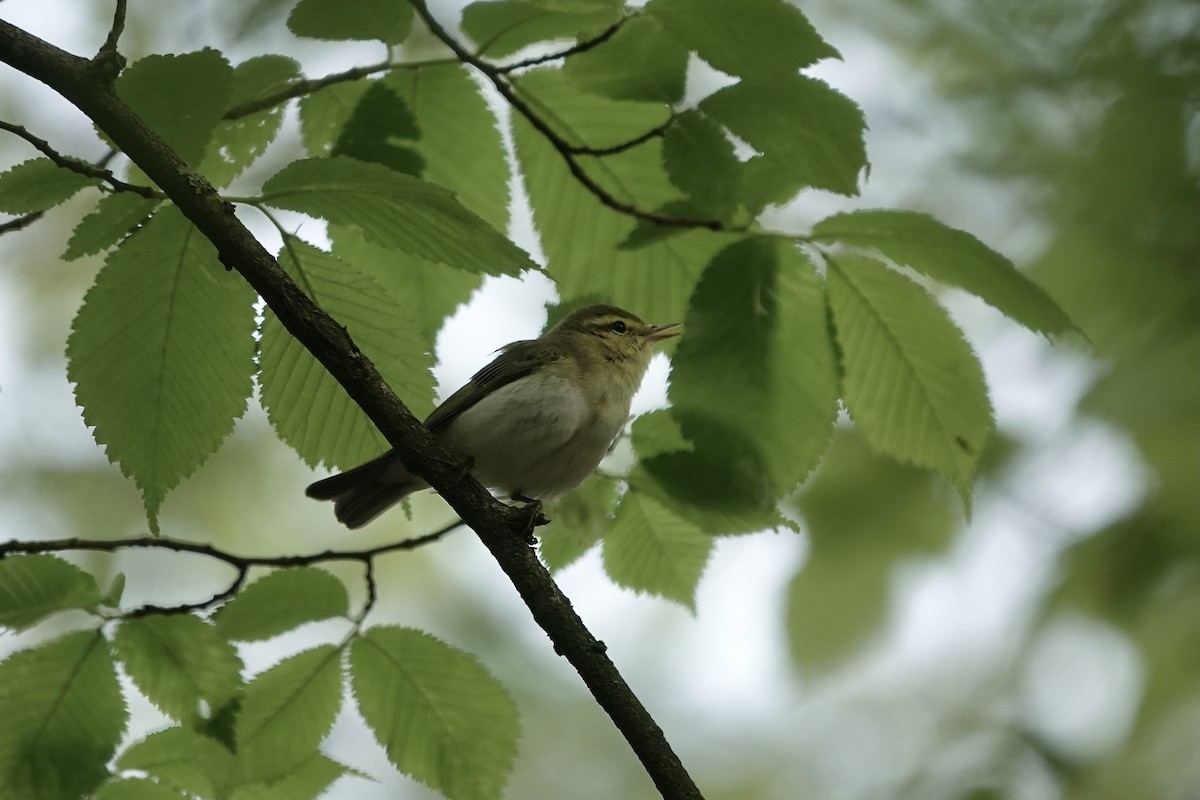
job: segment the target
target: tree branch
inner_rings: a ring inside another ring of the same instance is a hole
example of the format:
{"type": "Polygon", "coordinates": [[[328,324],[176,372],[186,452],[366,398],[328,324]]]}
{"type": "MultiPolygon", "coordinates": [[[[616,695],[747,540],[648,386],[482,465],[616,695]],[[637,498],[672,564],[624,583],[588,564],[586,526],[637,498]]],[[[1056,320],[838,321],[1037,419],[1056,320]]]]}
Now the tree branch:
{"type": "Polygon", "coordinates": [[[92,178],[105,181],[118,191],[133,193],[151,199],[163,199],[164,195],[150,187],[129,184],[116,178],[111,171],[59,153],[46,141],[28,131],[25,127],[0,120],[0,130],[5,130],[25,140],[61,168],[92,178]]]}
{"type": "Polygon", "coordinates": [[[372,363],[361,354],[344,328],[316,306],[235,216],[232,208],[111,90],[111,85],[89,68],[90,62],[53,46],[0,19],[0,60],[44,83],[78,107],[161,188],[217,250],[222,263],[239,273],[259,294],[293,336],[321,362],[396,449],[405,467],[435,488],[489,549],[559,653],[567,658],[632,747],[664,798],[695,800],[702,796],[651,716],[642,705],[524,539],[530,523],[529,511],[504,505],[493,498],[419,422],[389,388],[372,363]]]}
{"type": "MultiPolygon", "coordinates": [[[[591,49],[610,39],[623,25],[630,17],[623,17],[595,37],[558,52],[529,58],[513,63],[493,68],[497,74],[506,74],[515,71],[563,59],[591,49]]],[[[478,57],[482,58],[483,54],[479,52],[478,57]]]]}
{"type": "MultiPolygon", "coordinates": [[[[682,217],[667,213],[647,210],[619,199],[593,179],[583,168],[576,156],[575,147],[568,142],[537,114],[515,91],[500,68],[494,66],[469,52],[436,21],[423,0],[411,0],[413,7],[429,28],[432,34],[446,45],[462,62],[470,65],[484,75],[511,107],[523,117],[547,140],[563,159],[573,177],[606,206],[617,212],[660,225],[690,228],[702,228],[716,231],[725,230],[725,224],[718,220],[682,217]]],[[[658,134],[657,130],[651,132],[648,138],[658,134]]]]}

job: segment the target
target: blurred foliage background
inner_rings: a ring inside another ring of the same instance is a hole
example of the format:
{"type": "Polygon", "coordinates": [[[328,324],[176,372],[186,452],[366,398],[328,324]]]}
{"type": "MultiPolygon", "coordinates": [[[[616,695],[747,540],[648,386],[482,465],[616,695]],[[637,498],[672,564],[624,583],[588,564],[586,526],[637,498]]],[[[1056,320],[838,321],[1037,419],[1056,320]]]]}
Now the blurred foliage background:
{"type": "MultiPolygon", "coordinates": [[[[859,3],[813,0],[802,7],[845,58],[821,73],[865,107],[874,172],[862,203],[927,210],[1017,259],[1069,312],[1089,339],[1049,345],[966,297],[947,300],[980,353],[997,408],[999,431],[984,462],[971,518],[944,481],[876,457],[850,428],[841,428],[823,465],[793,501],[803,534],[763,534],[722,541],[708,567],[694,615],[671,604],[622,592],[606,582],[595,554],[559,574],[565,590],[658,719],[709,798],[1186,798],[1200,790],[1200,377],[1200,5],[1184,0],[899,0],[859,3]]],[[[73,216],[59,208],[37,224],[37,248],[14,236],[0,237],[0,538],[140,535],[146,527],[138,496],[90,441],[63,373],[63,343],[98,261],[58,262],[73,216]]],[[[654,797],[653,787],[568,667],[555,657],[489,559],[467,533],[430,548],[383,561],[380,620],[418,625],[477,655],[517,696],[525,731],[510,798],[654,797]]],[[[345,534],[300,493],[310,474],[253,411],[222,450],[164,505],[163,530],[249,553],[317,550],[345,534]]],[[[137,6],[124,44],[131,54],[249,40],[259,52],[289,3],[137,6]]],[[[545,284],[495,281],[442,331],[438,377],[450,388],[504,341],[536,333],[545,284]]],[[[130,603],[193,592],[199,600],[223,577],[218,567],[184,557],[80,556],[97,573],[128,571],[130,603]]],[[[354,714],[344,712],[329,744],[331,755],[386,779],[380,785],[344,778],[330,797],[429,797],[433,794],[392,771],[354,714]]],[[[0,117],[15,109],[67,150],[79,118],[59,103],[29,108],[29,92],[0,92],[0,117]]],[[[64,3],[53,41],[80,51],[100,40],[111,9],[64,3]]],[[[802,227],[835,201],[809,197],[777,212],[783,224],[802,227]]],[[[365,545],[401,536],[413,523],[398,514],[354,541],[365,545]]],[[[355,53],[306,43],[331,70],[357,63],[355,53]]],[[[14,139],[0,137],[0,158],[6,166],[29,155],[14,139]]],[[[440,500],[423,496],[415,520],[437,520],[440,500]]],[[[9,3],[4,11],[32,15],[31,4],[9,3]]]]}

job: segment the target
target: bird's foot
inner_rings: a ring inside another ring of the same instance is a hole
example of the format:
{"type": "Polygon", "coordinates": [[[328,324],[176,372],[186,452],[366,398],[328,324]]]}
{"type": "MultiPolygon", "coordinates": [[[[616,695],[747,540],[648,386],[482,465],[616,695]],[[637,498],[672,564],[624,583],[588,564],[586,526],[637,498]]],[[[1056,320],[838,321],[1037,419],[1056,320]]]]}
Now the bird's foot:
{"type": "Polygon", "coordinates": [[[509,496],[512,500],[526,504],[525,508],[529,513],[527,524],[525,530],[525,540],[530,546],[537,545],[537,540],[532,531],[537,527],[549,524],[550,520],[544,515],[542,501],[524,496],[517,491],[509,496]]]}

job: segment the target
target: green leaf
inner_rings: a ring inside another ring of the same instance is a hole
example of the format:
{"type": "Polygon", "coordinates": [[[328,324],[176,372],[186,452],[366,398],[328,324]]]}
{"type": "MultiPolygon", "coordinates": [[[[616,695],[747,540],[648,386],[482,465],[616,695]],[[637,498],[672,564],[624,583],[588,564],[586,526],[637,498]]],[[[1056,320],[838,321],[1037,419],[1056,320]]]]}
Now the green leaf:
{"type": "Polygon", "coordinates": [[[687,195],[690,205],[702,214],[730,221],[740,204],[743,168],[736,156],[731,142],[720,128],[708,117],[695,110],[689,110],[676,118],[665,133],[663,145],[664,164],[672,183],[687,195]]]}
{"type": "Polygon", "coordinates": [[[1009,260],[966,232],[949,227],[929,215],[901,210],[866,210],[831,216],[813,227],[813,239],[841,242],[848,245],[875,249],[896,263],[907,266],[933,279],[970,292],[1033,331],[1049,335],[1075,330],[1075,326],[1058,304],[1036,284],[1016,269],[1009,260]]]}
{"type": "Polygon", "coordinates": [[[104,196],[98,202],[95,208],[78,223],[73,232],[63,256],[64,260],[72,260],[104,250],[118,243],[150,216],[160,201],[142,197],[132,193],[124,192],[104,196]]]}
{"type": "Polygon", "coordinates": [[[994,423],[980,364],[962,334],[939,304],[917,283],[878,262],[847,254],[828,261],[827,283],[836,336],[843,358],[844,380],[843,397],[849,413],[872,446],[900,460],[944,473],[966,499],[983,447],[994,423]]]}
{"type": "Polygon", "coordinates": [[[826,669],[853,655],[885,622],[891,585],[889,577],[901,558],[940,552],[960,523],[952,495],[935,474],[893,461],[871,449],[858,430],[840,426],[816,474],[797,498],[809,542],[808,556],[788,587],[786,614],[787,631],[794,661],[803,669],[826,669]]]}
{"type": "Polygon", "coordinates": [[[622,15],[620,3],[607,1],[577,4],[571,7],[551,8],[534,0],[489,0],[469,4],[463,11],[461,28],[478,46],[479,54],[495,59],[510,55],[533,43],[548,40],[572,39],[586,32],[598,33],[604,28],[616,22],[622,15]]]}
{"type": "Polygon", "coordinates": [[[629,493],[622,501],[609,534],[604,538],[602,553],[606,573],[619,585],[675,601],[694,611],[696,588],[712,550],[713,538],[651,497],[637,493],[629,493]]]}
{"type": "Polygon", "coordinates": [[[546,514],[553,521],[550,527],[542,529],[539,552],[543,560],[551,571],[561,570],[581,557],[606,535],[611,526],[618,498],[618,481],[593,473],[582,485],[559,500],[547,505],[546,514]]]}
{"type": "Polygon", "coordinates": [[[447,189],[376,165],[341,157],[325,159],[310,159],[293,162],[269,179],[263,187],[263,202],[361,229],[366,240],[460,268],[490,274],[518,275],[522,270],[535,268],[527,255],[476,215],[465,209],[447,189]]]}
{"type": "Polygon", "coordinates": [[[631,432],[634,449],[642,459],[665,453],[694,450],[694,446],[684,435],[681,427],[675,417],[668,410],[660,409],[641,415],[633,422],[631,432]]]}
{"type": "MultiPolygon", "coordinates": [[[[264,320],[260,357],[261,375],[261,400],[278,435],[312,466],[322,462],[343,467],[353,466],[388,449],[388,444],[373,424],[318,361],[285,330],[274,313],[268,310],[264,320]]],[[[289,237],[279,260],[315,302],[346,327],[360,348],[377,366],[389,384],[418,416],[432,409],[433,383],[427,340],[395,309],[395,303],[371,280],[332,255],[289,237]]]]}
{"type": "Polygon", "coordinates": [[[115,609],[119,607],[123,597],[126,584],[126,578],[125,573],[117,572],[113,577],[108,589],[100,600],[100,604],[109,608],[115,609]]]}
{"type": "Polygon", "coordinates": [[[351,268],[377,284],[392,307],[392,315],[410,322],[419,330],[424,352],[433,353],[436,339],[446,319],[483,284],[483,276],[379,246],[366,241],[358,229],[331,226],[329,232],[335,255],[351,268]]]}
{"type": "Polygon", "coordinates": [[[348,597],[343,582],[328,572],[313,566],[273,571],[247,586],[215,614],[214,623],[218,632],[227,639],[234,641],[258,641],[276,636],[308,622],[343,616],[348,613],[348,597]]]}
{"type": "Polygon", "coordinates": [[[774,173],[759,204],[767,202],[782,203],[803,188],[825,189],[844,195],[857,195],[859,175],[867,165],[864,138],[865,121],[861,109],[851,100],[819,80],[796,75],[765,81],[746,81],[721,89],[701,102],[699,109],[722,124],[762,154],[757,167],[747,175],[745,186],[755,187],[757,178],[765,178],[764,172],[774,173]]]}
{"type": "Polygon", "coordinates": [[[838,411],[838,373],[829,330],[823,285],[810,261],[793,245],[776,240],[748,238],[728,246],[711,261],[696,289],[684,325],[685,333],[674,356],[669,397],[685,438],[699,450],[736,456],[740,451],[742,470],[757,469],[776,500],[789,493],[815,467],[830,437],[838,411]]]}
{"type": "Polygon", "coordinates": [[[289,15],[287,24],[290,31],[299,36],[325,40],[378,40],[390,45],[400,45],[408,36],[412,28],[413,10],[409,3],[390,0],[357,0],[349,5],[342,0],[300,0],[289,15]]]}
{"type": "Polygon", "coordinates": [[[141,489],[152,529],[157,531],[157,513],[165,494],[206,460],[232,429],[234,420],[243,413],[252,386],[254,290],[220,265],[214,247],[173,207],[166,207],[109,256],[74,321],[67,348],[69,379],[76,384],[76,397],[98,443],[106,446],[107,454],[141,489]]]}
{"type": "Polygon", "coordinates": [[[424,163],[411,147],[399,143],[406,141],[410,144],[418,135],[415,119],[407,104],[389,87],[381,81],[374,81],[362,96],[350,117],[345,122],[330,154],[334,156],[347,156],[362,161],[380,164],[394,170],[417,177],[421,175],[424,163]]]}
{"type": "Polygon", "coordinates": [[[0,560],[0,627],[18,631],[31,627],[44,618],[58,611],[75,608],[92,610],[100,603],[99,587],[91,574],[64,560],[50,555],[32,554],[28,555],[12,555],[0,560]]]}
{"type": "Polygon", "coordinates": [[[233,88],[233,69],[217,50],[205,49],[200,51],[177,55],[149,55],[135,62],[121,72],[114,84],[115,93],[126,103],[190,165],[197,166],[202,162],[207,146],[218,123],[226,110],[233,88]]]}
{"type": "Polygon", "coordinates": [[[330,154],[344,126],[356,110],[361,99],[375,82],[362,80],[331,84],[302,98],[299,104],[301,123],[301,137],[309,154],[317,156],[330,154]]]}
{"type": "MultiPolygon", "coordinates": [[[[514,127],[517,150],[548,264],[547,273],[555,280],[563,301],[582,299],[610,303],[626,308],[655,323],[681,321],[690,295],[702,268],[725,240],[706,230],[688,230],[635,249],[617,249],[637,226],[635,218],[606,207],[571,175],[559,154],[523,120],[516,120],[514,127]]],[[[651,141],[630,150],[602,158],[578,158],[586,170],[619,199],[652,210],[681,195],[668,181],[662,165],[661,142],[651,141]]]]}
{"type": "Polygon", "coordinates": [[[546,122],[572,146],[602,149],[626,144],[665,124],[671,117],[671,107],[665,103],[618,100],[582,91],[560,69],[545,68],[528,71],[514,82],[518,94],[542,120],[546,122]]]}
{"type": "Polygon", "coordinates": [[[509,165],[497,120],[468,68],[459,63],[394,71],[381,80],[411,108],[417,122],[418,136],[413,145],[425,164],[421,177],[453,191],[463,205],[499,230],[506,230],[510,216],[509,165]]]}
{"type": "Polygon", "coordinates": [[[689,51],[666,31],[653,16],[643,15],[627,18],[613,36],[599,46],[576,54],[565,60],[562,71],[577,86],[585,91],[619,100],[677,103],[683,98],[689,51]]]}
{"type": "Polygon", "coordinates": [[[212,625],[193,615],[179,614],[125,619],[118,628],[114,642],[125,670],[141,692],[166,714],[184,723],[193,724],[208,718],[232,700],[241,688],[241,661],[232,645],[220,636],[212,625]]]}
{"type": "Polygon", "coordinates": [[[229,775],[235,758],[231,752],[215,740],[188,728],[174,727],[154,733],[131,745],[117,757],[116,764],[118,769],[145,772],[163,784],[190,795],[209,797],[215,795],[218,779],[229,775]]]}
{"type": "Polygon", "coordinates": [[[66,201],[83,188],[100,184],[98,179],[88,177],[58,166],[48,158],[35,158],[17,165],[0,175],[0,212],[12,214],[22,214],[47,210],[66,201]]]}
{"type": "MultiPolygon", "coordinates": [[[[275,138],[282,126],[285,104],[280,104],[232,119],[222,119],[215,128],[208,154],[199,171],[215,186],[226,186],[260,156],[275,138]]],[[[273,95],[301,78],[299,64],[293,59],[284,56],[268,54],[249,59],[236,67],[233,76],[233,87],[229,103],[230,109],[273,95]]]]}
{"type": "Polygon", "coordinates": [[[237,787],[229,796],[229,800],[315,800],[319,797],[325,797],[324,792],[334,781],[351,771],[344,765],[318,752],[310,756],[280,779],[269,783],[257,783],[237,787]]]}
{"type": "Polygon", "coordinates": [[[285,659],[258,676],[247,685],[236,727],[237,755],[235,782],[241,784],[278,781],[317,753],[317,748],[332,726],[341,704],[342,693],[340,650],[332,645],[321,645],[285,659]]]}
{"type": "Polygon", "coordinates": [[[799,70],[825,58],[839,58],[838,51],[825,42],[798,8],[784,0],[654,0],[646,6],[647,13],[659,19],[666,29],[710,64],[723,72],[750,80],[781,75],[793,75],[799,70]]]}
{"type": "Polygon", "coordinates": [[[385,749],[391,762],[406,774],[456,800],[493,800],[500,797],[516,754],[519,731],[517,708],[503,687],[474,658],[420,631],[390,627],[375,627],[352,641],[350,655],[352,685],[359,709],[385,749]]]}
{"type": "Polygon", "coordinates": [[[17,652],[0,663],[0,750],[0,784],[7,796],[27,800],[52,800],[89,795],[107,775],[106,764],[114,753],[124,731],[128,715],[107,643],[99,631],[78,631],[32,649],[17,652]]]}
{"type": "Polygon", "coordinates": [[[104,785],[92,796],[92,800],[185,800],[184,795],[168,787],[144,778],[122,778],[104,785]]]}

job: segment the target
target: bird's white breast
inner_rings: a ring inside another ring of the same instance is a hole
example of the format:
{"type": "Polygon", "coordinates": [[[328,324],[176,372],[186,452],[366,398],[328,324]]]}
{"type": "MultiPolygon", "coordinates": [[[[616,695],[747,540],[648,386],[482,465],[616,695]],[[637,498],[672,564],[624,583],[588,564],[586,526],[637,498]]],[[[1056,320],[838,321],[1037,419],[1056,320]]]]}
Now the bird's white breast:
{"type": "Polygon", "coordinates": [[[507,494],[517,493],[534,499],[552,499],[578,486],[597,465],[628,419],[630,400],[624,392],[602,393],[591,399],[568,377],[539,372],[501,387],[459,415],[439,433],[447,448],[474,460],[474,473],[483,484],[507,494]]]}

